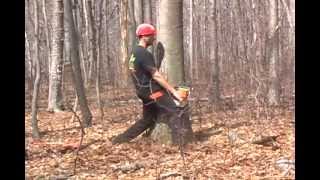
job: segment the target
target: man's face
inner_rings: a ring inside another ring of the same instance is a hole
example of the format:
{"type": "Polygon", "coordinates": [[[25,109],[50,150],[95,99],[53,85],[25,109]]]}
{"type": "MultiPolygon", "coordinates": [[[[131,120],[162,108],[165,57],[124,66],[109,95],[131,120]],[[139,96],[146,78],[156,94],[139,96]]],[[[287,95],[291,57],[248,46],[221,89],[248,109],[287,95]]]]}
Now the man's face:
{"type": "Polygon", "coordinates": [[[151,35],[143,37],[145,38],[145,41],[147,45],[148,46],[152,45],[155,39],[155,36],[154,35],[151,35]]]}

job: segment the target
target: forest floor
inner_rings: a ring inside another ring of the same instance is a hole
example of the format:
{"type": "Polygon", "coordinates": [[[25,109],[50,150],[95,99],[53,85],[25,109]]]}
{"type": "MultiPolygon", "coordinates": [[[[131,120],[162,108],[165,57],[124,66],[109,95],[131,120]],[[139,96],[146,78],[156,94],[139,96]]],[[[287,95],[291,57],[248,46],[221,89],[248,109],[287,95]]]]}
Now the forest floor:
{"type": "Polygon", "coordinates": [[[227,110],[213,111],[207,103],[203,102],[194,107],[192,111],[192,127],[195,134],[195,141],[189,144],[181,150],[177,147],[153,143],[149,138],[140,136],[131,142],[118,145],[111,145],[110,138],[122,132],[141,117],[141,103],[137,101],[114,101],[104,104],[104,119],[100,117],[98,109],[95,105],[89,105],[93,115],[93,126],[85,129],[85,133],[82,145],[79,151],[76,169],[76,174],[74,174],[74,167],[77,149],[81,135],[81,130],[77,119],[71,120],[73,112],[48,113],[41,106],[38,114],[39,126],[42,136],[41,140],[34,140],[31,136],[31,115],[30,110],[26,110],[25,119],[27,157],[25,162],[26,170],[26,179],[87,179],[177,179],[210,179],[219,180],[248,179],[295,179],[294,171],[295,141],[295,133],[294,108],[249,108],[245,106],[238,107],[234,110],[227,110]],[[266,136],[279,136],[274,140],[263,145],[251,143],[266,136]]]}

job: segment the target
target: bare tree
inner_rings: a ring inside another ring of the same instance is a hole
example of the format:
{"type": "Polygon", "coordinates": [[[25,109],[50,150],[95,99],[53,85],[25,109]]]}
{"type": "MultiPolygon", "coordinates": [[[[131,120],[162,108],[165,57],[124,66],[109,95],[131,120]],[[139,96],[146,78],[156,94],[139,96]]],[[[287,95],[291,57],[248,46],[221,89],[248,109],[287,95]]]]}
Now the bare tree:
{"type": "MultiPolygon", "coordinates": [[[[38,40],[39,35],[39,31],[38,18],[39,20],[38,13],[38,1],[36,0],[33,1],[34,13],[34,34],[35,38],[34,43],[34,57],[33,57],[36,63],[36,74],[35,81],[33,89],[32,104],[32,119],[31,117],[32,125],[32,136],[35,138],[40,138],[40,132],[39,132],[37,116],[39,90],[41,78],[40,62],[39,57],[39,47],[38,43],[39,39],[38,40]]],[[[28,39],[25,40],[28,41],[28,39]]]]}
{"type": "Polygon", "coordinates": [[[64,29],[63,17],[64,19],[63,12],[63,0],[55,0],[51,1],[52,5],[51,4],[52,10],[52,17],[51,19],[52,23],[52,28],[53,34],[52,32],[51,49],[51,59],[49,85],[48,111],[54,111],[52,112],[62,111],[62,77],[63,55],[63,40],[64,32],[63,27],[64,29]]]}
{"type": "Polygon", "coordinates": [[[103,17],[104,9],[107,7],[103,4],[106,4],[106,0],[102,0],[100,6],[100,13],[99,24],[97,29],[99,30],[98,33],[99,33],[98,44],[98,51],[97,68],[96,87],[96,89],[98,105],[100,112],[101,120],[103,120],[104,115],[102,102],[101,101],[101,69],[103,57],[102,40],[103,34],[102,36],[103,31],[101,27],[104,19],[103,17]]]}
{"type": "Polygon", "coordinates": [[[90,49],[91,53],[90,53],[92,57],[90,59],[90,63],[88,75],[88,84],[89,88],[95,78],[96,74],[97,54],[97,24],[95,18],[93,14],[94,9],[95,6],[92,5],[92,0],[88,0],[87,3],[88,3],[89,17],[91,30],[92,34],[91,39],[92,37],[91,46],[92,48],[90,49]]]}
{"type": "Polygon", "coordinates": [[[213,32],[214,34],[213,38],[211,39],[210,50],[210,60],[212,63],[212,69],[211,82],[210,94],[209,98],[211,102],[216,103],[218,104],[220,100],[220,81],[219,77],[220,71],[219,62],[218,39],[218,21],[217,2],[218,1],[214,0],[211,3],[212,5],[210,9],[212,9],[212,13],[209,19],[209,27],[209,32],[213,32]]]}
{"type": "Polygon", "coordinates": [[[128,60],[127,62],[128,56],[128,0],[121,0],[120,13],[120,18],[121,36],[121,50],[120,54],[121,64],[121,82],[119,82],[119,85],[122,87],[126,87],[128,84],[129,79],[128,76],[128,60]]]}
{"type": "Polygon", "coordinates": [[[80,66],[79,49],[79,44],[78,35],[76,31],[75,26],[74,20],[72,14],[72,5],[71,0],[64,0],[65,4],[66,14],[67,12],[66,17],[68,17],[67,22],[69,22],[66,26],[70,31],[70,48],[72,49],[71,54],[72,69],[73,71],[72,75],[73,83],[75,87],[76,91],[76,93],[79,103],[83,119],[83,124],[86,128],[92,125],[92,115],[88,106],[88,105],[85,93],[84,86],[81,74],[80,66]]]}

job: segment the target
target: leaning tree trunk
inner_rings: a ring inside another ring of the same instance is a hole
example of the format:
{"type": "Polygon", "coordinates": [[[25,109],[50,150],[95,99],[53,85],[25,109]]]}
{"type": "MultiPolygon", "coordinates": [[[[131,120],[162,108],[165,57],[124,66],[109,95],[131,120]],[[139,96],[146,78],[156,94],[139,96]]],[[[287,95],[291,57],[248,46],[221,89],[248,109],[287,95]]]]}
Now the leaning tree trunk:
{"type": "Polygon", "coordinates": [[[62,77],[63,55],[63,43],[64,29],[63,31],[64,26],[63,5],[63,0],[53,0],[55,1],[51,1],[52,5],[52,18],[51,16],[52,24],[52,31],[53,31],[52,35],[53,35],[51,43],[51,63],[50,67],[49,88],[48,111],[59,112],[57,111],[62,111],[62,77]]]}
{"type": "Polygon", "coordinates": [[[39,53],[38,37],[39,33],[38,18],[38,4],[37,0],[34,0],[34,17],[35,15],[34,21],[35,37],[36,37],[34,41],[34,58],[36,65],[36,74],[34,86],[33,90],[32,105],[32,119],[31,117],[32,125],[32,136],[37,139],[40,138],[40,134],[38,126],[37,113],[38,104],[37,106],[38,101],[38,96],[40,84],[41,76],[40,70],[39,53]]]}
{"type": "MultiPolygon", "coordinates": [[[[165,51],[165,58],[163,61],[168,65],[164,67],[168,73],[167,74],[170,83],[174,85],[181,85],[184,81],[184,70],[183,47],[183,37],[182,10],[183,0],[177,0],[174,1],[170,0],[162,0],[160,3],[159,15],[160,13],[159,22],[160,28],[158,36],[159,40],[163,45],[165,51]]],[[[162,143],[167,144],[171,144],[176,142],[180,142],[184,144],[189,143],[192,139],[192,135],[191,120],[190,122],[188,111],[184,111],[181,109],[184,113],[180,114],[181,118],[176,119],[176,125],[179,127],[178,132],[181,133],[178,137],[173,136],[172,131],[168,125],[168,119],[164,119],[167,117],[158,113],[157,122],[154,128],[151,133],[151,138],[156,141],[162,143]],[[180,138],[178,139],[172,139],[174,138],[180,138]]]]}
{"type": "Polygon", "coordinates": [[[279,78],[277,70],[278,62],[278,51],[279,41],[278,36],[277,17],[278,16],[277,9],[277,1],[275,0],[269,0],[270,4],[269,11],[269,25],[268,44],[269,54],[268,52],[269,58],[269,75],[270,81],[268,95],[268,103],[271,105],[279,105],[280,97],[280,85],[279,78]]]}
{"type": "Polygon", "coordinates": [[[87,99],[86,100],[85,90],[81,74],[80,64],[79,51],[79,42],[75,27],[73,18],[72,13],[72,5],[71,0],[65,0],[66,16],[69,19],[67,20],[69,23],[65,25],[68,29],[70,33],[70,48],[72,49],[71,54],[71,59],[73,74],[72,72],[73,78],[72,76],[74,87],[75,85],[76,93],[79,103],[81,112],[83,119],[83,123],[84,127],[88,127],[92,125],[92,115],[88,106],[87,99]]]}

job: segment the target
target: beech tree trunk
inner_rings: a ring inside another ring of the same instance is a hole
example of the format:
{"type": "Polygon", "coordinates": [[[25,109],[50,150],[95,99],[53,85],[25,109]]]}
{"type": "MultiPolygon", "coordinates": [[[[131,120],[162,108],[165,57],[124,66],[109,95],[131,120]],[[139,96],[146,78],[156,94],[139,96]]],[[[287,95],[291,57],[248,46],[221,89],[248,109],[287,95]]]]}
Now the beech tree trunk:
{"type": "Polygon", "coordinates": [[[160,10],[159,15],[160,13],[159,22],[160,22],[159,26],[159,33],[157,36],[158,40],[164,45],[165,52],[166,51],[162,66],[165,70],[168,78],[169,83],[175,85],[179,85],[183,84],[185,80],[184,77],[184,67],[183,44],[183,34],[182,11],[182,1],[180,0],[171,1],[167,0],[162,0],[160,3],[160,10]]]}
{"type": "Polygon", "coordinates": [[[49,83],[49,92],[48,107],[48,111],[50,111],[57,112],[62,111],[62,77],[63,55],[63,47],[64,25],[63,4],[63,0],[53,0],[52,2],[51,0],[52,6],[52,29],[53,33],[52,34],[53,36],[51,42],[51,59],[49,83]]]}
{"type": "MultiPolygon", "coordinates": [[[[166,70],[168,78],[170,84],[175,85],[180,85],[185,82],[184,77],[183,35],[182,13],[182,9],[183,1],[179,0],[171,1],[173,0],[160,0],[159,15],[160,13],[159,22],[159,26],[158,40],[163,44],[165,52],[164,55],[164,61],[166,66],[162,67],[166,70]]],[[[177,142],[180,144],[186,144],[192,140],[192,131],[189,113],[187,111],[182,114],[180,118],[175,119],[175,126],[179,127],[178,132],[179,130],[180,136],[176,137],[172,135],[173,130],[169,128],[168,121],[167,117],[162,114],[158,114],[157,121],[154,128],[151,133],[151,138],[156,141],[165,144],[171,144],[177,142]],[[179,138],[177,139],[171,139],[173,138],[179,138]]],[[[180,108],[181,112],[184,110],[180,108]]]]}

